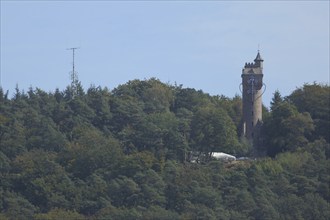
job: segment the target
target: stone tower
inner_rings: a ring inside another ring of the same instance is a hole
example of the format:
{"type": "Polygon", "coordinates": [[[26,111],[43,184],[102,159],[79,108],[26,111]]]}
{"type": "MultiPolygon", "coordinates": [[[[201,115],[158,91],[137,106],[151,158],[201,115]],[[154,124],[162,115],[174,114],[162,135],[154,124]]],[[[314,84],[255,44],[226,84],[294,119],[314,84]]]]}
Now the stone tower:
{"type": "Polygon", "coordinates": [[[243,135],[255,145],[257,140],[259,139],[260,133],[260,129],[262,122],[262,96],[263,90],[262,92],[263,82],[263,60],[260,55],[259,51],[253,63],[246,63],[242,71],[242,76],[241,74],[242,79],[243,107],[243,135]]]}

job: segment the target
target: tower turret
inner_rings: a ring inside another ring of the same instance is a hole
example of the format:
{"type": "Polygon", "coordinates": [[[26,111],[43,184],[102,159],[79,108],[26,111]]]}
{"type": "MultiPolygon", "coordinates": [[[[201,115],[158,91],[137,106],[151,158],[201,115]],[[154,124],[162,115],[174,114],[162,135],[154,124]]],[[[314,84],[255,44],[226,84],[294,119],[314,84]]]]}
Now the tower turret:
{"type": "Polygon", "coordinates": [[[254,58],[254,63],[246,63],[242,71],[242,76],[241,74],[242,79],[243,111],[243,135],[254,144],[260,135],[260,127],[262,123],[262,96],[263,90],[262,92],[263,82],[263,61],[264,61],[261,57],[259,50],[255,60],[254,58]]]}
{"type": "Polygon", "coordinates": [[[255,65],[261,68],[263,68],[263,61],[264,61],[261,57],[259,50],[258,53],[255,59],[254,58],[255,65]]]}

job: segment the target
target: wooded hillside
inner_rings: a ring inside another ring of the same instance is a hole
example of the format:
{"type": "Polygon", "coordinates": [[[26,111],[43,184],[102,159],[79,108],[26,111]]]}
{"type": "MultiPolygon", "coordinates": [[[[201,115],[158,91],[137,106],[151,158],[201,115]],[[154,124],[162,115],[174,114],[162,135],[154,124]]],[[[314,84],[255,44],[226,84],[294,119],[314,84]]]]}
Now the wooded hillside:
{"type": "Polygon", "coordinates": [[[241,97],[211,96],[201,91],[176,85],[167,85],[153,78],[148,80],[133,80],[112,90],[93,86],[85,90],[78,84],[78,91],[74,94],[69,86],[65,91],[56,90],[48,93],[37,88],[24,92],[17,88],[13,97],[8,97],[8,93],[0,89],[0,219],[192,219],[330,219],[330,171],[329,159],[330,155],[330,89],[329,85],[306,84],[292,92],[288,97],[282,97],[279,91],[275,91],[270,110],[264,108],[263,145],[257,150],[267,155],[256,160],[237,161],[230,163],[214,160],[201,164],[188,163],[187,156],[190,151],[209,152],[213,151],[230,153],[236,156],[251,156],[253,148],[241,135],[241,97]]]}

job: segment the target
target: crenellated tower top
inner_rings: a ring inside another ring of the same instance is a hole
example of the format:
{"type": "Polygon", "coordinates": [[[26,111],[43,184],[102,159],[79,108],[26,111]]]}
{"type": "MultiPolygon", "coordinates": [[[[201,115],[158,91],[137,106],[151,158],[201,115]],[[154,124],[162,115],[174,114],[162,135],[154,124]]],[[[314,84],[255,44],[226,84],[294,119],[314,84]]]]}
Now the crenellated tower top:
{"type": "Polygon", "coordinates": [[[245,63],[244,67],[242,71],[242,74],[252,74],[250,73],[258,74],[262,74],[263,66],[263,61],[264,61],[261,57],[259,50],[258,53],[256,57],[252,63],[245,63]]]}

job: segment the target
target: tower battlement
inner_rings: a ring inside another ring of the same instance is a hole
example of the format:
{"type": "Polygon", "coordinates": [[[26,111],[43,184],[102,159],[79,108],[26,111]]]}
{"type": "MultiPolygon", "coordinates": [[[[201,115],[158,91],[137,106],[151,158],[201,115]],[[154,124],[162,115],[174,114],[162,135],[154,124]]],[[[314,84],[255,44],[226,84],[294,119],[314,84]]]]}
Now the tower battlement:
{"type": "Polygon", "coordinates": [[[262,74],[263,68],[263,61],[264,61],[261,57],[259,50],[258,53],[255,59],[254,58],[254,62],[251,62],[245,63],[244,67],[242,71],[242,74],[252,74],[250,73],[258,74],[262,74]]]}
{"type": "Polygon", "coordinates": [[[244,69],[245,68],[256,68],[260,66],[258,64],[251,62],[253,63],[245,63],[244,69]]]}

